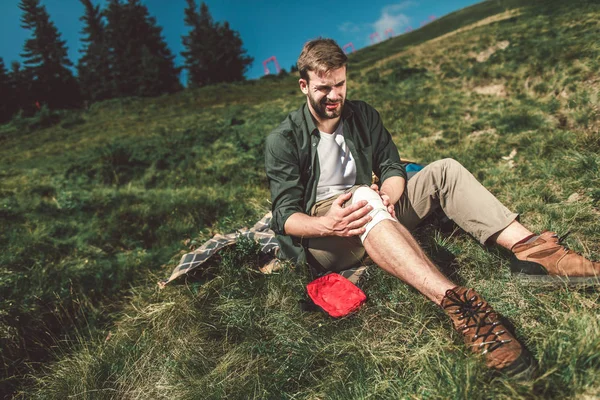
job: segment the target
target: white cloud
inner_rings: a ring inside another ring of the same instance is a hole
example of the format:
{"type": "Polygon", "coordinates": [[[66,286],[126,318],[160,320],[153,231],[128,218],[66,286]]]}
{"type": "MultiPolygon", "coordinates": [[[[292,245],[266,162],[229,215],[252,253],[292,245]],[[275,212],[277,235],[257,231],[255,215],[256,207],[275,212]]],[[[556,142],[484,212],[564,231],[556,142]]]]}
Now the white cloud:
{"type": "Polygon", "coordinates": [[[397,4],[393,4],[385,6],[382,10],[382,14],[386,13],[389,14],[396,14],[403,10],[417,5],[417,3],[413,1],[404,1],[402,2],[397,4]]]}
{"type": "Polygon", "coordinates": [[[344,22],[344,23],[338,26],[338,28],[341,32],[346,33],[355,33],[360,32],[361,29],[360,26],[352,22],[344,22]]]}
{"type": "Polygon", "coordinates": [[[345,22],[338,26],[338,30],[347,34],[365,34],[365,44],[371,44],[370,34],[377,32],[382,41],[389,36],[385,34],[386,30],[392,29],[395,35],[402,33],[410,24],[410,18],[400,11],[419,5],[416,1],[406,0],[399,3],[389,4],[383,7],[379,19],[371,23],[363,23],[345,22]]]}
{"type": "Polygon", "coordinates": [[[397,36],[405,27],[409,26],[410,22],[409,17],[404,14],[400,13],[391,13],[383,10],[381,16],[377,21],[373,23],[373,29],[381,35],[384,34],[387,29],[392,29],[397,36]]]}

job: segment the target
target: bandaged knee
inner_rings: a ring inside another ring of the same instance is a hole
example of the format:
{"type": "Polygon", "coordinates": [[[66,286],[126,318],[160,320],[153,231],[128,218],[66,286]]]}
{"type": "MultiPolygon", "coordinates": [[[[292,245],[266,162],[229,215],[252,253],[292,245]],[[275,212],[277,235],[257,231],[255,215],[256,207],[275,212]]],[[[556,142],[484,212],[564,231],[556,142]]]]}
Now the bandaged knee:
{"type": "Polygon", "coordinates": [[[392,217],[383,203],[381,197],[374,191],[367,186],[360,187],[354,192],[351,200],[352,204],[364,200],[373,208],[369,213],[372,219],[364,226],[366,230],[360,237],[361,241],[363,242],[373,227],[384,220],[390,220],[398,222],[395,218],[392,217]]]}

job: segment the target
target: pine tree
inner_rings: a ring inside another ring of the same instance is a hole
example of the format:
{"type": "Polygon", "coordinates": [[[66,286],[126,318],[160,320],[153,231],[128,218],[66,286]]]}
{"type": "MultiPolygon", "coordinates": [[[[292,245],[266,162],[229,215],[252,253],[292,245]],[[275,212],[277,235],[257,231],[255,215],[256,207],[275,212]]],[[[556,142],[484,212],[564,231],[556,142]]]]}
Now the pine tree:
{"type": "Polygon", "coordinates": [[[33,92],[34,81],[30,71],[21,68],[21,64],[17,61],[13,61],[11,64],[11,69],[9,75],[9,80],[14,98],[14,106],[16,111],[22,111],[26,115],[32,115],[37,111],[36,102],[33,92]]]}
{"type": "Polygon", "coordinates": [[[16,111],[15,94],[10,81],[10,77],[5,67],[4,60],[0,56],[0,124],[8,121],[16,111]]]}
{"type": "Polygon", "coordinates": [[[188,35],[181,37],[185,50],[181,52],[185,60],[184,66],[188,71],[188,87],[197,87],[220,82],[232,82],[244,79],[244,73],[254,59],[245,55],[245,51],[242,47],[242,42],[237,32],[230,29],[228,22],[221,24],[215,24],[206,4],[201,2],[199,14],[195,0],[187,0],[184,23],[190,28],[188,35]]]}
{"type": "Polygon", "coordinates": [[[244,73],[253,62],[253,58],[245,55],[245,51],[242,46],[243,44],[238,32],[231,30],[227,21],[222,24],[218,24],[217,29],[218,43],[217,48],[222,50],[218,53],[217,60],[217,64],[221,66],[218,71],[217,78],[218,82],[231,82],[244,80],[244,73]]]}
{"type": "Polygon", "coordinates": [[[213,73],[210,69],[213,63],[210,60],[214,58],[215,48],[210,45],[216,42],[216,34],[212,18],[205,3],[201,3],[200,14],[197,11],[197,6],[194,0],[186,0],[187,4],[184,21],[185,25],[191,28],[187,36],[182,36],[182,42],[186,50],[182,51],[181,53],[185,60],[184,67],[188,70],[187,85],[190,89],[212,83],[210,78],[213,73]]]}
{"type": "Polygon", "coordinates": [[[25,42],[24,51],[21,55],[24,59],[25,71],[32,76],[33,82],[32,94],[36,101],[42,104],[46,104],[51,108],[65,108],[78,106],[81,102],[77,83],[69,67],[73,65],[67,55],[66,42],[60,39],[60,34],[47,13],[45,7],[40,4],[40,0],[20,0],[19,7],[23,12],[21,19],[22,27],[32,31],[32,37],[25,42]]]}
{"type": "Polygon", "coordinates": [[[85,23],[82,34],[88,35],[81,40],[87,44],[82,51],[83,55],[80,59],[77,66],[79,81],[83,97],[87,100],[98,101],[112,97],[114,90],[113,91],[109,59],[109,51],[106,39],[105,26],[99,6],[94,6],[90,0],[80,0],[85,8],[85,14],[79,19],[85,23]]]}
{"type": "Polygon", "coordinates": [[[107,20],[106,31],[106,38],[109,49],[109,63],[113,80],[114,96],[119,97],[130,96],[135,95],[135,84],[136,72],[135,63],[139,61],[135,44],[130,44],[130,39],[135,33],[132,25],[125,5],[119,0],[110,0],[104,14],[107,20]]]}
{"type": "MultiPolygon", "coordinates": [[[[139,11],[148,25],[148,34],[147,39],[142,48],[153,60],[153,65],[144,69],[144,80],[152,79],[154,83],[152,89],[141,95],[157,95],[165,93],[172,93],[181,90],[182,88],[179,78],[181,72],[181,68],[175,66],[174,60],[176,56],[170,51],[162,34],[162,29],[157,23],[155,17],[150,17],[146,6],[138,5],[139,11]]],[[[136,3],[139,0],[129,0],[136,3]]]]}
{"type": "Polygon", "coordinates": [[[156,19],[150,16],[147,7],[141,4],[139,0],[128,0],[127,4],[118,0],[111,0],[105,13],[107,19],[106,36],[110,55],[109,60],[117,96],[153,96],[161,94],[174,92],[181,89],[179,78],[180,69],[174,66],[174,56],[169,49],[162,35],[162,29],[157,24],[156,19]]]}
{"type": "Polygon", "coordinates": [[[186,50],[182,51],[181,54],[184,58],[184,64],[183,68],[187,71],[187,87],[192,88],[196,86],[196,82],[200,80],[200,71],[201,66],[200,61],[191,55],[197,53],[196,47],[199,41],[197,37],[198,32],[196,27],[199,25],[199,17],[196,11],[197,6],[194,0],[186,0],[187,6],[184,11],[184,24],[192,28],[189,32],[187,36],[182,36],[182,44],[186,50]]]}

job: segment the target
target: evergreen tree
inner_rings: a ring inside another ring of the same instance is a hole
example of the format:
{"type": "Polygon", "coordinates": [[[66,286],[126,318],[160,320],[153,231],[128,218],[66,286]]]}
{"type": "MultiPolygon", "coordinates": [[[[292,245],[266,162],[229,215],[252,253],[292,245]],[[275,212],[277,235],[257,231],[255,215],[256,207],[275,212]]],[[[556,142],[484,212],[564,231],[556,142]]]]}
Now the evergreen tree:
{"type": "Polygon", "coordinates": [[[77,66],[79,81],[83,97],[87,100],[96,101],[106,99],[112,97],[113,93],[111,74],[109,60],[109,51],[106,39],[105,26],[99,6],[94,6],[90,0],[80,0],[85,8],[85,14],[79,19],[85,23],[82,34],[88,35],[81,40],[87,44],[82,51],[83,55],[80,59],[77,66]]]}
{"type": "MultiPolygon", "coordinates": [[[[144,95],[157,95],[165,93],[172,93],[182,89],[179,77],[181,71],[181,67],[176,67],[174,62],[175,56],[170,50],[162,34],[162,29],[157,23],[155,17],[150,17],[146,6],[138,4],[139,13],[147,23],[148,27],[148,34],[147,39],[142,48],[142,63],[146,59],[153,60],[150,66],[144,69],[143,81],[153,81],[152,89],[146,90],[144,95]]],[[[133,3],[137,3],[140,0],[129,0],[133,3]]]]}
{"type": "Polygon", "coordinates": [[[65,108],[78,106],[80,102],[79,92],[77,82],[69,68],[72,64],[67,55],[66,42],[60,39],[60,34],[47,13],[45,7],[40,4],[40,0],[21,0],[18,6],[23,12],[21,19],[22,27],[32,31],[32,37],[25,42],[24,51],[21,55],[24,59],[25,69],[33,80],[32,94],[36,101],[42,104],[46,104],[51,108],[65,108]]]}
{"type": "Polygon", "coordinates": [[[15,94],[12,87],[9,76],[3,60],[0,56],[0,123],[8,122],[16,110],[15,98],[15,94]]]}
{"type": "Polygon", "coordinates": [[[181,89],[179,78],[180,69],[174,66],[174,56],[168,48],[162,34],[162,28],[158,26],[155,18],[150,16],[147,7],[141,4],[139,0],[130,0],[126,3],[116,0],[111,0],[105,13],[107,19],[106,38],[109,46],[110,64],[117,96],[153,96],[161,94],[174,92],[181,89]]]}
{"type": "Polygon", "coordinates": [[[110,0],[109,4],[104,12],[107,22],[105,33],[109,52],[109,64],[111,72],[113,93],[116,97],[121,97],[134,95],[135,76],[136,76],[134,61],[132,63],[134,56],[135,46],[130,46],[128,42],[133,33],[124,4],[119,0],[110,0]]]}
{"type": "Polygon", "coordinates": [[[11,70],[9,74],[9,80],[14,100],[14,105],[15,111],[22,110],[25,115],[32,115],[37,111],[36,102],[33,92],[34,81],[30,71],[21,69],[21,64],[17,61],[13,61],[11,64],[11,70]]]}
{"type": "Polygon", "coordinates": [[[184,66],[188,71],[188,87],[198,87],[214,83],[239,81],[244,79],[244,73],[254,59],[245,55],[245,51],[242,47],[242,42],[237,32],[230,29],[228,22],[221,24],[215,24],[206,4],[201,2],[199,14],[195,0],[186,0],[187,4],[184,22],[190,29],[188,35],[181,37],[185,50],[181,52],[185,60],[184,66]]]}
{"type": "Polygon", "coordinates": [[[231,82],[244,80],[244,74],[253,61],[253,58],[245,55],[246,50],[242,48],[243,44],[238,32],[234,31],[229,27],[229,23],[226,21],[222,24],[217,24],[217,34],[218,40],[217,49],[221,49],[217,56],[216,61],[219,66],[217,77],[217,82],[231,82]]]}
{"type": "MultiPolygon", "coordinates": [[[[194,0],[186,0],[187,6],[184,11],[184,25],[192,27],[187,36],[182,36],[182,42],[185,49],[181,53],[184,58],[184,69],[188,70],[187,81],[187,88],[193,88],[202,85],[202,77],[207,75],[205,68],[205,64],[201,58],[203,54],[202,48],[203,42],[201,36],[200,25],[201,27],[200,18],[196,10],[197,6],[194,0]]],[[[203,2],[202,6],[205,6],[203,2]]]]}

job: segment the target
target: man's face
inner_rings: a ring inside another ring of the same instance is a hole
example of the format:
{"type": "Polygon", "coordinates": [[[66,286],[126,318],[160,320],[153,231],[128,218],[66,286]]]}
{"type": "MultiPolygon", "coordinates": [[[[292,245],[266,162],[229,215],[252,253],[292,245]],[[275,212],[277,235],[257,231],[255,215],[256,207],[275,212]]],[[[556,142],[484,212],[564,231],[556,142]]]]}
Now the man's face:
{"type": "Polygon", "coordinates": [[[339,118],[342,112],[346,95],[346,66],[324,73],[319,74],[312,71],[308,71],[309,78],[308,82],[304,79],[299,80],[300,87],[303,93],[307,95],[308,103],[314,116],[322,120],[339,118]]]}

